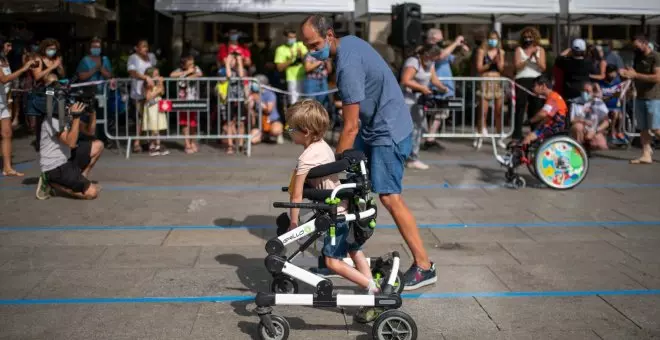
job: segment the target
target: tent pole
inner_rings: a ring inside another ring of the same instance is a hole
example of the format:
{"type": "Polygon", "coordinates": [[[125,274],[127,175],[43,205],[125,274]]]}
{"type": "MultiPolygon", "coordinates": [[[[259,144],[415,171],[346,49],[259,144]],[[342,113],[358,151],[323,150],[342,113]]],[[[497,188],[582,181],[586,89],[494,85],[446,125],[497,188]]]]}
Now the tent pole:
{"type": "Polygon", "coordinates": [[[186,39],[186,33],[187,19],[187,15],[186,13],[182,13],[182,43],[184,43],[186,39]]]}
{"type": "Polygon", "coordinates": [[[570,13],[568,13],[567,16],[567,30],[566,37],[567,43],[566,45],[570,47],[571,45],[571,22],[572,22],[570,13]]]}
{"type": "Polygon", "coordinates": [[[557,56],[561,53],[561,34],[560,15],[556,13],[555,17],[554,38],[553,45],[554,51],[557,56]]]}
{"type": "Polygon", "coordinates": [[[356,35],[356,29],[355,14],[354,12],[350,12],[349,15],[349,34],[352,35],[356,35]]]}
{"type": "Polygon", "coordinates": [[[641,26],[641,33],[645,35],[649,34],[647,33],[646,16],[642,14],[640,22],[641,26]]]}

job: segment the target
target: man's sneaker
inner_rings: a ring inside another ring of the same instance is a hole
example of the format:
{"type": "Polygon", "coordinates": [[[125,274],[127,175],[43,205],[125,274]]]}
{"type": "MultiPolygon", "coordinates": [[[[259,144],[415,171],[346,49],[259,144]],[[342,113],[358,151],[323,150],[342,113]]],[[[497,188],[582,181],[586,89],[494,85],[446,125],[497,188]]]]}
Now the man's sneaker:
{"type": "Polygon", "coordinates": [[[413,264],[410,268],[404,275],[404,290],[414,290],[422,287],[428,285],[435,283],[437,279],[436,271],[434,263],[431,263],[431,268],[428,270],[424,270],[417,266],[413,264]]]}
{"type": "Polygon", "coordinates": [[[50,198],[52,195],[52,188],[48,184],[44,174],[42,173],[39,178],[39,179],[36,191],[36,198],[40,200],[44,200],[50,198]]]}
{"type": "Polygon", "coordinates": [[[372,322],[381,314],[385,311],[384,308],[376,307],[361,307],[358,311],[354,317],[354,319],[356,322],[364,324],[372,322]]]}

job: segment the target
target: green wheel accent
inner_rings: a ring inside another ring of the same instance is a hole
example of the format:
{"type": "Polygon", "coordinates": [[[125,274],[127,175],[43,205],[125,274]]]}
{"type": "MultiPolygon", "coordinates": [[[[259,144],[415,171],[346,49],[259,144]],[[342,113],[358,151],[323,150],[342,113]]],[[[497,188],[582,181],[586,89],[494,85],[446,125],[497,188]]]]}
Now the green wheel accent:
{"type": "Polygon", "coordinates": [[[369,227],[373,228],[372,229],[376,227],[376,223],[375,220],[371,220],[369,223],[369,227]]]}
{"type": "Polygon", "coordinates": [[[578,150],[574,148],[572,153],[571,151],[570,158],[570,164],[573,169],[578,169],[582,167],[584,163],[584,161],[582,155],[580,155],[578,150]]]}

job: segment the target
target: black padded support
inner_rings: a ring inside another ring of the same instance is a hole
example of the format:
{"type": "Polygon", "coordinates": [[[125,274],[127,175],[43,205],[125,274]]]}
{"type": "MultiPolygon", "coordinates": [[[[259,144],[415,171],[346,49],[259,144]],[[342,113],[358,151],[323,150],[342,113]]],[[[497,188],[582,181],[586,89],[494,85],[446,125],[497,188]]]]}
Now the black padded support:
{"type": "MultiPolygon", "coordinates": [[[[327,189],[303,189],[303,198],[315,201],[323,202],[327,198],[331,196],[333,190],[327,189]]],[[[355,189],[345,189],[338,192],[336,197],[342,199],[349,199],[355,196],[355,189]]]]}
{"type": "Polygon", "coordinates": [[[402,304],[402,300],[401,297],[395,294],[391,294],[393,295],[376,295],[375,298],[375,307],[383,307],[387,308],[396,309],[400,308],[402,304]]]}
{"type": "Polygon", "coordinates": [[[306,177],[308,179],[319,178],[323,177],[342,172],[346,170],[350,167],[349,161],[345,159],[341,159],[343,160],[338,161],[317,166],[311,169],[308,173],[306,177]]]}

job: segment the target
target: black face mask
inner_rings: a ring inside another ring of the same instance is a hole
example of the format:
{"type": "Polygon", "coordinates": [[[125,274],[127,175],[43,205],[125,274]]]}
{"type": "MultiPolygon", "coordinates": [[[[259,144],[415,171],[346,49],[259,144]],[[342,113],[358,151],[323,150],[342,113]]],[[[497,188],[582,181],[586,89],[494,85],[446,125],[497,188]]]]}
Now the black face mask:
{"type": "Polygon", "coordinates": [[[437,42],[436,45],[442,48],[443,46],[444,48],[444,42],[445,41],[441,40],[437,42]]]}
{"type": "Polygon", "coordinates": [[[533,43],[533,39],[524,39],[522,44],[524,47],[528,47],[532,45],[533,43]]]}

